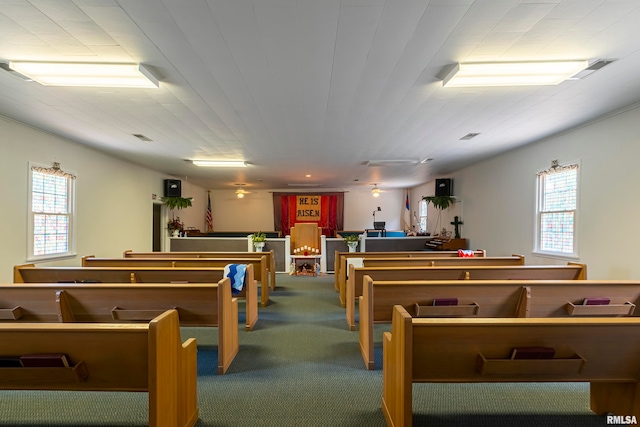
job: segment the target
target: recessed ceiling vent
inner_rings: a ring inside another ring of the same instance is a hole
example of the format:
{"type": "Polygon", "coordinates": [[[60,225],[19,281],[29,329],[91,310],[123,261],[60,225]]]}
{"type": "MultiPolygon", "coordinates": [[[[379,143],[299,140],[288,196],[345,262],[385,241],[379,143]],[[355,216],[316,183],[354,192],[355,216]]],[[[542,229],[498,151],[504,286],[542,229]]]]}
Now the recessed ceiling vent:
{"type": "Polygon", "coordinates": [[[464,136],[459,139],[461,140],[471,140],[481,134],[479,133],[469,133],[464,136]]]}
{"type": "Polygon", "coordinates": [[[614,59],[599,59],[589,65],[588,67],[571,77],[569,80],[578,80],[583,79],[588,76],[615,61],[614,59]]]}
{"type": "Polygon", "coordinates": [[[150,138],[142,134],[133,134],[133,136],[141,140],[142,141],[147,142],[151,142],[154,141],[150,138]]]}

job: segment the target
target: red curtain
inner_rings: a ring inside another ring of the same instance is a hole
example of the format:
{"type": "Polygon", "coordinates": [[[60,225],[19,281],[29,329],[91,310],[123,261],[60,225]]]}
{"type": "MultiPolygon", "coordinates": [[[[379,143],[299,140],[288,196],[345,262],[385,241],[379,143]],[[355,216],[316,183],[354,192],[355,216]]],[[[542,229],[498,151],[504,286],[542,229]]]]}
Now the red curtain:
{"type": "MultiPolygon", "coordinates": [[[[343,230],[343,225],[344,193],[313,193],[313,196],[321,196],[321,202],[320,221],[312,221],[322,228],[322,234],[331,237],[335,236],[336,230],[343,230]]],[[[298,222],[311,222],[309,221],[297,221],[296,208],[296,203],[297,197],[306,194],[296,193],[273,193],[274,219],[274,227],[276,231],[281,231],[281,235],[285,236],[290,234],[290,229],[298,222]]]]}

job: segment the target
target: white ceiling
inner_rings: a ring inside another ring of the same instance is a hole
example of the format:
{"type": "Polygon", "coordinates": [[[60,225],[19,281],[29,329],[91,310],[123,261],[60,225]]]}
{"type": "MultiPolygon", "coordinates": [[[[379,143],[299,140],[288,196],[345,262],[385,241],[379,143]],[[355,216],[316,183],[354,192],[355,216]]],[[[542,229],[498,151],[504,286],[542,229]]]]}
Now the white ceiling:
{"type": "Polygon", "coordinates": [[[108,89],[45,87],[0,69],[0,114],[208,188],[230,188],[245,182],[246,188],[295,188],[289,184],[312,184],[324,189],[378,184],[382,189],[412,187],[498,153],[550,136],[640,101],[640,0],[204,0],[0,0],[0,60],[114,61],[143,63],[153,69],[162,82],[159,89],[108,89]],[[465,89],[442,88],[441,76],[455,62],[615,58],[613,63],[583,79],[548,87],[465,89]],[[251,165],[243,169],[207,169],[195,167],[184,159],[245,159],[251,165]],[[367,167],[367,160],[420,159],[434,159],[418,166],[367,167]],[[468,142],[459,139],[469,133],[481,134],[468,142]],[[132,134],[143,134],[154,141],[142,142],[132,134]]]}

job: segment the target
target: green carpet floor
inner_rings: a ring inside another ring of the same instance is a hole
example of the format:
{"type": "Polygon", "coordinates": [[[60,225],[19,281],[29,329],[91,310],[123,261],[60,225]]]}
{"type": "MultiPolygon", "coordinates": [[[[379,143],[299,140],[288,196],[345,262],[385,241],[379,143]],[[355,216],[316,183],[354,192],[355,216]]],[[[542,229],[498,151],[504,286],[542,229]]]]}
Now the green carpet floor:
{"type": "MultiPolygon", "coordinates": [[[[333,274],[314,277],[294,277],[282,274],[277,276],[278,289],[271,294],[271,305],[260,309],[258,323],[254,331],[246,333],[240,321],[240,351],[226,375],[216,376],[217,357],[216,328],[182,328],[183,339],[196,336],[198,343],[198,394],[200,413],[197,427],[275,426],[387,426],[380,408],[381,394],[381,362],[374,371],[366,371],[359,351],[357,332],[348,331],[345,315],[333,286],[333,274]]],[[[589,384],[573,383],[505,384],[414,384],[414,426],[450,427],[555,426],[562,427],[605,426],[606,419],[589,411],[589,384]]],[[[147,393],[137,393],[0,391],[0,426],[143,426],[147,424],[147,393]]],[[[389,325],[376,326],[377,360],[381,360],[381,334],[389,325]]]]}

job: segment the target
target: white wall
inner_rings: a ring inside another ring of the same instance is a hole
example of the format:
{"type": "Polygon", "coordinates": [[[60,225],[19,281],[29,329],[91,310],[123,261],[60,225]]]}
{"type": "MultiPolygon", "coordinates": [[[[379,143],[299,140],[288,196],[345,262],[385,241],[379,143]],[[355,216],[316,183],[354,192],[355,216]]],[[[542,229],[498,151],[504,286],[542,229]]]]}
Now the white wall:
{"type": "Polygon", "coordinates": [[[234,190],[211,190],[211,196],[213,223],[213,229],[216,231],[274,231],[273,196],[271,192],[264,190],[246,190],[251,192],[242,199],[238,199],[234,190]]]}
{"type": "MultiPolygon", "coordinates": [[[[427,231],[433,236],[441,233],[441,229],[444,228],[452,233],[452,238],[454,235],[455,227],[451,223],[457,215],[460,221],[464,222],[464,200],[458,194],[456,187],[456,180],[453,178],[453,194],[456,198],[456,203],[443,211],[434,208],[431,202],[427,208],[427,231]]],[[[412,225],[416,225],[416,231],[419,231],[414,215],[419,218],[420,213],[419,208],[419,204],[423,197],[435,195],[435,181],[431,181],[411,189],[410,194],[410,205],[412,225]]],[[[461,238],[467,237],[465,232],[464,224],[459,226],[461,238]]],[[[438,178],[451,178],[451,176],[441,176],[438,178]]]]}
{"type": "Polygon", "coordinates": [[[376,211],[375,220],[386,222],[385,226],[387,230],[392,231],[402,230],[401,221],[404,202],[403,197],[404,193],[403,190],[393,189],[383,189],[377,199],[372,196],[371,189],[367,187],[363,188],[358,187],[345,193],[344,202],[344,230],[360,230],[373,228],[373,212],[376,211]],[[381,207],[381,211],[377,212],[377,207],[381,207]]]}
{"type": "MultiPolygon", "coordinates": [[[[51,165],[53,161],[60,162],[62,169],[74,172],[77,176],[76,191],[76,214],[77,258],[45,263],[42,265],[80,265],[80,256],[92,254],[105,257],[121,257],[124,250],[150,251],[152,247],[152,195],[163,196],[163,179],[173,178],[106,155],[81,145],[0,117],[0,180],[3,203],[0,212],[0,223],[4,224],[2,242],[0,246],[0,282],[9,283],[13,281],[13,266],[27,262],[28,162],[51,165]]],[[[204,212],[204,207],[198,212],[192,207],[184,211],[187,225],[199,215],[199,222],[203,222],[204,212]]],[[[187,185],[187,189],[199,200],[206,199],[206,191],[187,185]]]]}
{"type": "Polygon", "coordinates": [[[638,162],[640,155],[640,107],[596,122],[568,133],[516,150],[459,171],[453,175],[455,192],[464,202],[464,237],[470,238],[471,248],[487,248],[489,255],[523,254],[528,264],[566,263],[566,259],[533,257],[535,209],[535,177],[537,172],[548,168],[554,158],[563,164],[580,161],[580,189],[578,233],[580,261],[588,265],[588,277],[592,279],[640,279],[640,266],[637,247],[640,236],[640,223],[637,215],[640,210],[640,198],[637,187],[640,177],[638,162]]]}
{"type": "MultiPolygon", "coordinates": [[[[272,190],[252,190],[242,199],[237,199],[234,190],[211,190],[212,209],[214,230],[219,231],[274,230],[273,195],[272,190]]],[[[357,188],[346,191],[344,195],[344,230],[361,230],[373,227],[373,212],[380,205],[381,211],[376,213],[376,221],[385,221],[387,230],[400,230],[403,201],[403,190],[384,190],[378,198],[372,197],[370,188],[357,188]]],[[[289,188],[287,190],[274,190],[275,191],[292,192],[289,188]]],[[[305,193],[302,189],[299,193],[305,193]]]]}

